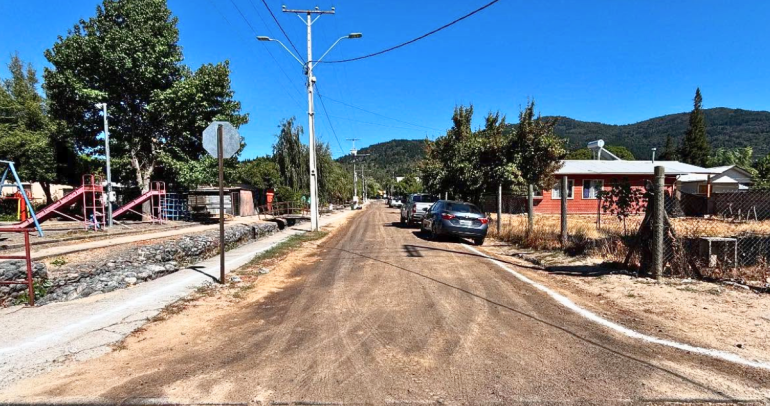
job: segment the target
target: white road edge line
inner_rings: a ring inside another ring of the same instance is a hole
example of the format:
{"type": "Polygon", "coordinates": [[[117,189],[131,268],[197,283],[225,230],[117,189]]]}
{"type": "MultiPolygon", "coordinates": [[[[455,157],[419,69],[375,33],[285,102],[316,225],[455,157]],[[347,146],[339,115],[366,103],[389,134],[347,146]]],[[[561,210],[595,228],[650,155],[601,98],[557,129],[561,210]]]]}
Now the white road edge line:
{"type": "Polygon", "coordinates": [[[719,359],[742,365],[761,369],[770,370],[770,363],[766,362],[748,360],[736,354],[724,351],[694,346],[673,341],[663,339],[641,333],[628,328],[603,318],[596,314],[577,305],[568,298],[558,293],[543,285],[532,280],[510,268],[498,260],[470,246],[463,244],[464,247],[477,254],[486,258],[518,279],[528,284],[545,293],[565,307],[585,318],[631,338],[641,339],[641,340],[719,359]]]}

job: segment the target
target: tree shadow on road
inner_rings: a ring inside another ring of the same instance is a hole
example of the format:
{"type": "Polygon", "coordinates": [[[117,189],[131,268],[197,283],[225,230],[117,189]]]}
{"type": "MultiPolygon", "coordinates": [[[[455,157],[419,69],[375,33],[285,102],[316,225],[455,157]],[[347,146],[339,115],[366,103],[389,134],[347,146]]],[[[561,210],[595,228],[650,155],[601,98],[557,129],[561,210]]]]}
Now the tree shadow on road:
{"type": "MultiPolygon", "coordinates": [[[[735,399],[718,390],[700,383],[680,374],[631,355],[626,354],[598,342],[582,336],[568,329],[538,317],[493,300],[470,291],[435,278],[368,255],[336,247],[323,247],[328,249],[340,251],[384,264],[395,269],[412,274],[448,288],[458,291],[480,300],[530,319],[546,326],[563,332],[579,340],[618,356],[641,364],[650,368],[673,376],[683,381],[719,396],[725,399],[735,401],[735,399]]],[[[507,262],[473,253],[450,250],[432,247],[409,245],[404,245],[405,248],[410,246],[409,250],[424,249],[441,251],[464,255],[468,255],[486,259],[493,259],[502,262],[507,262]]],[[[522,266],[518,264],[507,263],[518,267],[522,266]]]]}

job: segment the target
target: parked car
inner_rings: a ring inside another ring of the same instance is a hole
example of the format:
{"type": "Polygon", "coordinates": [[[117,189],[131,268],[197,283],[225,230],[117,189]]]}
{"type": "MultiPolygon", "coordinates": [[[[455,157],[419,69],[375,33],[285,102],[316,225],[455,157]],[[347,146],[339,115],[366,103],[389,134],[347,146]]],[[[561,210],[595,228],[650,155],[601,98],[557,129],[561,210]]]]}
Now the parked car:
{"type": "Polygon", "coordinates": [[[402,201],[400,197],[393,197],[390,201],[389,203],[389,207],[394,208],[401,208],[403,205],[402,201]]]}
{"type": "Polygon", "coordinates": [[[420,222],[425,214],[431,206],[434,203],[439,199],[435,196],[421,193],[422,194],[413,194],[408,196],[401,209],[401,224],[416,224],[420,222]]]}
{"type": "Polygon", "coordinates": [[[482,245],[487,234],[489,220],[480,209],[471,203],[445,200],[440,200],[433,204],[422,220],[421,225],[421,231],[429,233],[432,239],[436,239],[443,236],[451,236],[463,238],[471,238],[476,245],[482,245]]]}

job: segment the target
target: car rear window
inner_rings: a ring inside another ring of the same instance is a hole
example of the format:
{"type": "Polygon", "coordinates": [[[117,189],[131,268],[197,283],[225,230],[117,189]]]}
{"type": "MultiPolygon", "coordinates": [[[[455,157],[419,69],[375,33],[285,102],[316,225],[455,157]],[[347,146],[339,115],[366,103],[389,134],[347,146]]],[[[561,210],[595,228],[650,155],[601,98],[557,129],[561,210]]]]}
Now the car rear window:
{"type": "Polygon", "coordinates": [[[434,196],[429,195],[425,194],[427,195],[414,195],[413,197],[413,201],[417,203],[432,203],[437,201],[438,199],[434,196]]]}
{"type": "Polygon", "coordinates": [[[459,203],[447,203],[445,210],[451,212],[465,213],[482,214],[480,210],[475,206],[471,204],[459,203]]]}

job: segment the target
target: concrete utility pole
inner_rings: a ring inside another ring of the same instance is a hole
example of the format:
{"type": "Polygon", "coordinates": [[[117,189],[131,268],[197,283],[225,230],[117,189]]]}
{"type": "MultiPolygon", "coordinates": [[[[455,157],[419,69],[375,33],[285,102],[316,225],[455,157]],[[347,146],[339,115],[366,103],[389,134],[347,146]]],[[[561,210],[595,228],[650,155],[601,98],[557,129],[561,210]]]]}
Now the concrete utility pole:
{"type": "Polygon", "coordinates": [[[356,202],[358,194],[357,183],[356,161],[357,157],[357,150],[355,147],[355,142],[360,139],[354,138],[348,138],[347,140],[352,142],[352,149],[350,150],[351,154],[353,157],[353,162],[354,166],[353,170],[354,176],[354,192],[353,201],[356,202]]]}
{"type": "Polygon", "coordinates": [[[282,12],[297,14],[301,21],[307,25],[307,61],[303,62],[300,58],[292,53],[281,41],[265,36],[257,36],[258,41],[270,41],[277,42],[296,60],[303,66],[304,72],[307,78],[308,104],[308,120],[310,157],[309,158],[311,213],[311,229],[318,232],[318,207],[317,184],[316,156],[315,139],[314,112],[314,86],[316,82],[316,78],[313,74],[313,69],[342,39],[355,39],[363,37],[361,33],[353,33],[339,38],[332,45],[319,59],[314,61],[312,57],[312,24],[323,14],[336,14],[333,6],[331,10],[321,10],[317,7],[313,10],[298,10],[288,9],[283,5],[282,12]],[[301,18],[300,14],[306,14],[306,19],[301,18]],[[315,19],[311,17],[317,15],[315,19]]]}
{"type": "Polygon", "coordinates": [[[107,103],[99,103],[95,104],[96,108],[102,109],[103,114],[105,145],[106,166],[107,186],[107,199],[106,199],[108,214],[107,213],[108,221],[108,227],[112,227],[113,225],[112,204],[113,196],[111,177],[110,155],[109,138],[107,107],[107,103]]]}

